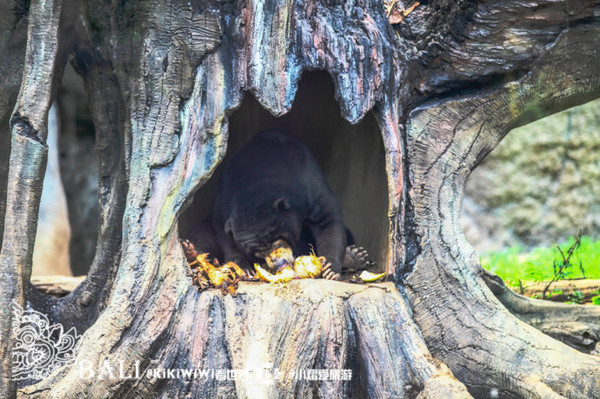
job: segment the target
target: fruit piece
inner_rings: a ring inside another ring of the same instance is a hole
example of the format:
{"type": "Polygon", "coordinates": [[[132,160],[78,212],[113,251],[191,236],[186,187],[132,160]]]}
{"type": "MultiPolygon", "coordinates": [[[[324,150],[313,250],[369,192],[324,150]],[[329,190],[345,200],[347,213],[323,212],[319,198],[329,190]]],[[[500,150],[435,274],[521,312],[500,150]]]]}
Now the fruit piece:
{"type": "Polygon", "coordinates": [[[279,239],[273,243],[270,250],[265,253],[258,253],[257,256],[265,259],[266,265],[270,270],[276,272],[284,268],[289,266],[293,266],[294,260],[293,252],[291,247],[285,240],[279,239]]]}
{"type": "Polygon", "coordinates": [[[227,262],[226,264],[222,266],[222,269],[226,270],[234,275],[234,277],[236,276],[243,277],[241,278],[247,277],[245,271],[239,267],[236,263],[232,262],[227,262]]]}
{"type": "Polygon", "coordinates": [[[208,272],[208,270],[214,269],[214,267],[208,260],[209,253],[204,253],[202,254],[197,255],[196,259],[194,262],[190,263],[190,267],[194,266],[196,264],[205,271],[208,272]]]}
{"type": "Polygon", "coordinates": [[[373,282],[382,279],[386,274],[385,272],[380,274],[376,274],[369,272],[365,270],[359,276],[360,279],[365,282],[373,282]]]}
{"type": "Polygon", "coordinates": [[[228,273],[222,270],[216,269],[210,269],[207,274],[209,279],[213,285],[213,286],[217,287],[221,286],[224,282],[228,280],[228,273]]]}
{"type": "Polygon", "coordinates": [[[209,253],[203,253],[196,256],[194,261],[188,263],[191,269],[192,283],[200,287],[200,291],[211,287],[220,288],[223,294],[228,294],[235,295],[238,283],[241,277],[245,277],[246,273],[236,264],[231,261],[221,267],[216,259],[208,261],[209,253]]]}
{"type": "Polygon", "coordinates": [[[274,275],[264,269],[259,265],[255,263],[254,266],[260,279],[272,283],[286,283],[297,277],[297,276],[293,269],[289,267],[284,268],[274,275]]]}
{"type": "Polygon", "coordinates": [[[323,266],[320,260],[316,256],[312,255],[306,255],[297,257],[294,262],[294,269],[299,278],[314,278],[320,275],[322,270],[323,266]]]}

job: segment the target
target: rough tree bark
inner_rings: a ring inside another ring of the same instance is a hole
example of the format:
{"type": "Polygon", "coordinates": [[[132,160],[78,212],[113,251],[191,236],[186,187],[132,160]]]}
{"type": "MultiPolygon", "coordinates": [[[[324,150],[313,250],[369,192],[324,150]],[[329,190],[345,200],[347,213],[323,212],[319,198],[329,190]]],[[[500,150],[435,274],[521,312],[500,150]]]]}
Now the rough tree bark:
{"type": "MultiPolygon", "coordinates": [[[[381,1],[331,2],[300,0],[227,2],[159,0],[141,2],[52,0],[16,1],[2,10],[2,66],[13,77],[2,81],[1,121],[12,111],[10,168],[0,192],[6,203],[0,260],[0,397],[15,397],[18,385],[11,378],[11,353],[14,342],[11,301],[46,313],[50,320],[84,332],[73,365],[19,391],[29,397],[143,397],[147,396],[248,397],[334,396],[339,397],[487,397],[493,389],[502,397],[600,397],[600,359],[574,350],[517,319],[496,298],[485,281],[501,296],[501,289],[485,279],[476,254],[463,238],[458,221],[466,177],[512,128],[600,96],[600,71],[597,66],[600,25],[600,1],[424,1],[398,25],[390,26],[381,1]],[[359,287],[332,282],[302,281],[279,289],[261,284],[242,284],[237,299],[212,291],[200,293],[189,283],[176,222],[195,191],[206,182],[226,152],[229,116],[240,104],[247,91],[276,117],[290,110],[303,70],[325,70],[332,76],[342,117],[354,123],[373,110],[385,145],[390,225],[386,267],[394,284],[359,287]],[[46,158],[45,136],[48,110],[63,69],[68,60],[83,78],[96,127],[100,217],[97,253],[87,278],[69,297],[49,299],[29,286],[37,213],[46,158]],[[310,368],[352,368],[356,377],[351,383],[333,382],[318,384],[286,378],[269,385],[244,381],[80,378],[78,364],[122,363],[126,371],[156,367],[246,368],[268,360],[283,370],[310,368]]],[[[6,146],[0,149],[1,168],[8,165],[6,146]]],[[[597,332],[597,320],[586,319],[587,327],[597,332]]],[[[408,9],[413,3],[399,1],[396,7],[408,9]]]]}

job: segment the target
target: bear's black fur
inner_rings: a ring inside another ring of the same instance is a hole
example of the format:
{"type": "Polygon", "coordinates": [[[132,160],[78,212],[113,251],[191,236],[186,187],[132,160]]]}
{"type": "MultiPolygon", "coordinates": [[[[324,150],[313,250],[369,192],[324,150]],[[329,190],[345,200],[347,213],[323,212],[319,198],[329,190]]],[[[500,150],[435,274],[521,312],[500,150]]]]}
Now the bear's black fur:
{"type": "Polygon", "coordinates": [[[295,255],[305,254],[309,243],[313,240],[317,255],[326,257],[335,272],[341,272],[347,243],[347,234],[339,203],[326,181],[315,159],[305,145],[293,137],[274,131],[265,131],[257,134],[238,152],[224,168],[220,184],[211,214],[214,232],[225,261],[233,261],[246,268],[260,260],[257,254],[266,251],[278,239],[284,239],[293,249],[295,255]]]}

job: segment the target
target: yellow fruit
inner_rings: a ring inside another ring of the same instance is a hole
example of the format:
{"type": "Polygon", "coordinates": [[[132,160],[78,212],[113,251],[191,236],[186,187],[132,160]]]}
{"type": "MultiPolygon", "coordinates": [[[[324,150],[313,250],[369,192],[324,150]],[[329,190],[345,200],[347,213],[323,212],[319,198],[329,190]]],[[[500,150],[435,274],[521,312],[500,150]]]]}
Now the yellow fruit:
{"type": "Polygon", "coordinates": [[[296,274],[292,268],[288,267],[284,268],[274,275],[264,269],[259,265],[255,262],[254,266],[258,276],[261,280],[266,281],[272,283],[285,283],[290,281],[295,278],[296,278],[296,274]]]}
{"type": "Polygon", "coordinates": [[[300,256],[295,259],[294,264],[294,268],[299,278],[315,278],[321,273],[323,264],[321,262],[316,256],[312,255],[308,255],[306,256],[300,256]]]}
{"type": "Polygon", "coordinates": [[[275,270],[282,266],[286,264],[292,265],[294,259],[292,249],[284,242],[285,246],[280,246],[276,248],[266,255],[265,260],[267,265],[271,270],[275,270]]]}
{"type": "Polygon", "coordinates": [[[239,267],[236,263],[232,262],[227,262],[226,264],[221,267],[221,269],[232,272],[234,276],[245,277],[246,277],[246,274],[244,270],[239,267]]]}
{"type": "Polygon", "coordinates": [[[385,277],[386,273],[376,274],[369,272],[365,270],[359,276],[360,279],[365,282],[373,282],[379,280],[384,277],[385,277]]]}
{"type": "Polygon", "coordinates": [[[222,270],[216,269],[212,268],[214,269],[209,269],[207,274],[208,274],[209,279],[213,285],[213,286],[218,287],[225,282],[228,278],[228,274],[222,270]]]}

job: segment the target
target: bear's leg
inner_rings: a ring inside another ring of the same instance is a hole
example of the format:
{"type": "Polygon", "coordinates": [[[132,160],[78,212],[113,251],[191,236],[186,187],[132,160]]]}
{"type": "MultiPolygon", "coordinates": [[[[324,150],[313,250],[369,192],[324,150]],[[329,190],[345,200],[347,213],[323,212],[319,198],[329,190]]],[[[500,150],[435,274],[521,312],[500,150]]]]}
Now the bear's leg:
{"type": "Polygon", "coordinates": [[[341,274],[342,266],[344,261],[346,249],[346,230],[343,222],[332,222],[330,223],[321,224],[311,226],[311,231],[315,240],[317,255],[320,256],[324,256],[331,264],[331,270],[337,274],[341,274]]]}

